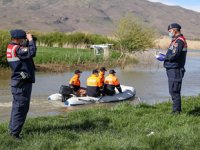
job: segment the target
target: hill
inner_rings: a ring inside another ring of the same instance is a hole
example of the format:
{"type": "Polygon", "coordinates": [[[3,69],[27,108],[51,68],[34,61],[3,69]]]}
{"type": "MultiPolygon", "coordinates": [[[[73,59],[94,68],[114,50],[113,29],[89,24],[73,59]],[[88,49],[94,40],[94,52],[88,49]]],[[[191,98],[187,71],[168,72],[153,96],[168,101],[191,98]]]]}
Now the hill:
{"type": "Polygon", "coordinates": [[[177,6],[169,6],[159,3],[153,3],[146,0],[78,0],[33,0],[29,1],[23,0],[0,0],[0,16],[1,18],[0,29],[23,28],[27,30],[52,31],[70,32],[75,31],[91,32],[94,33],[112,35],[115,30],[117,22],[120,18],[127,14],[132,14],[137,17],[140,18],[143,23],[158,30],[162,34],[167,34],[166,29],[168,24],[173,22],[177,22],[181,24],[183,28],[183,32],[187,37],[192,38],[198,38],[200,33],[200,27],[199,29],[200,19],[200,13],[182,8],[177,6]]]}

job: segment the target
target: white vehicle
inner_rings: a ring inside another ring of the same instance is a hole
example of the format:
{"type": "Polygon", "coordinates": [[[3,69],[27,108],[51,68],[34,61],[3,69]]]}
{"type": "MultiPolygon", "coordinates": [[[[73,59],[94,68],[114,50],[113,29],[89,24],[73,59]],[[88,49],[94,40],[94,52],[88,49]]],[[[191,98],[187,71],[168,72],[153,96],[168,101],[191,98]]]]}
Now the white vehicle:
{"type": "MultiPolygon", "coordinates": [[[[114,102],[127,100],[131,98],[135,97],[136,93],[135,89],[133,87],[129,86],[127,86],[121,85],[122,91],[122,93],[119,93],[116,89],[116,94],[112,96],[108,96],[94,97],[84,96],[86,97],[78,97],[74,95],[65,101],[64,104],[66,106],[73,106],[86,104],[97,103],[103,103],[114,102]]],[[[54,100],[58,101],[62,101],[62,95],[57,93],[49,96],[48,99],[50,101],[54,101],[54,100]]]]}

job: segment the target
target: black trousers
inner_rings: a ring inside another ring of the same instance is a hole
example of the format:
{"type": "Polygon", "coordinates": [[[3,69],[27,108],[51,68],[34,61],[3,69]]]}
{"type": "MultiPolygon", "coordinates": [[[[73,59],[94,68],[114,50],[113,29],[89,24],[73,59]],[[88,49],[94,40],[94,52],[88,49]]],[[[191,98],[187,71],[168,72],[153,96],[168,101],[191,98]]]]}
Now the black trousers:
{"type": "Polygon", "coordinates": [[[9,126],[10,130],[10,133],[17,136],[19,135],[21,131],[23,126],[26,119],[27,114],[29,110],[30,102],[31,93],[32,89],[32,83],[25,83],[22,87],[18,88],[20,87],[12,86],[11,89],[13,97],[12,108],[10,122],[9,126]]]}
{"type": "Polygon", "coordinates": [[[174,69],[168,69],[166,70],[168,78],[169,93],[170,93],[173,103],[172,110],[175,111],[180,111],[178,112],[182,111],[181,104],[181,94],[182,80],[184,76],[185,70],[184,68],[178,68],[174,69]]]}

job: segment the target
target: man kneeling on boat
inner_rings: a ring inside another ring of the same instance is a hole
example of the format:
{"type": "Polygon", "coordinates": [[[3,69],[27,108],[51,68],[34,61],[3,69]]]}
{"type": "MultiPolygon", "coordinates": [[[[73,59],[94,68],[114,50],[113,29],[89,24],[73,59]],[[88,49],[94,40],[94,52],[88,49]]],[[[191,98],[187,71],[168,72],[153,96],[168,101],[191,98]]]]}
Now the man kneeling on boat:
{"type": "Polygon", "coordinates": [[[75,74],[74,75],[70,80],[69,85],[71,89],[72,89],[74,94],[78,96],[85,96],[86,94],[86,89],[80,86],[81,84],[80,80],[80,76],[82,72],[83,71],[77,70],[75,70],[75,74]]]}
{"type": "Polygon", "coordinates": [[[92,71],[92,74],[89,78],[88,76],[87,83],[87,87],[86,92],[88,96],[95,97],[99,97],[101,94],[101,90],[102,88],[100,83],[100,79],[98,77],[98,73],[99,73],[97,69],[96,69],[92,71]]]}
{"type": "Polygon", "coordinates": [[[110,69],[109,74],[105,79],[104,84],[104,92],[106,95],[110,95],[111,96],[115,94],[115,87],[118,89],[119,93],[122,93],[122,90],[119,82],[117,77],[115,75],[116,71],[115,73],[115,70],[111,70],[110,69]]]}

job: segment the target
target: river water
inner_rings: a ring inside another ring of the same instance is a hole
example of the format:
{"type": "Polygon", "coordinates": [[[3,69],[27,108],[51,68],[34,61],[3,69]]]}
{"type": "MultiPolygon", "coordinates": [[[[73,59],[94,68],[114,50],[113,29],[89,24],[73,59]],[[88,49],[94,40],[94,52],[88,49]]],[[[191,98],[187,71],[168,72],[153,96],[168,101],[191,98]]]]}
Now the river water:
{"type": "MultiPolygon", "coordinates": [[[[148,63],[140,63],[136,65],[129,65],[122,69],[118,68],[115,68],[118,77],[121,84],[132,86],[136,88],[136,96],[140,97],[141,101],[149,104],[153,104],[161,102],[168,101],[170,98],[168,91],[167,79],[165,70],[162,66],[162,63],[155,61],[144,61],[148,63]]],[[[113,104],[94,104],[86,106],[82,106],[67,108],[63,107],[62,103],[58,102],[56,103],[52,103],[48,102],[47,97],[54,93],[58,93],[60,85],[68,84],[69,79],[73,76],[73,72],[55,73],[46,73],[36,72],[36,82],[33,86],[31,105],[29,113],[29,116],[35,116],[54,115],[66,113],[66,111],[78,110],[87,107],[108,107],[113,104]]],[[[182,95],[187,96],[197,96],[200,92],[200,81],[199,77],[200,73],[200,51],[189,51],[186,64],[186,73],[183,82],[182,91],[182,95]]],[[[9,84],[10,80],[10,73],[0,74],[0,122],[4,121],[9,119],[11,109],[11,105],[12,97],[10,92],[10,88],[9,84]]],[[[85,86],[86,79],[90,75],[91,71],[85,71],[82,73],[81,80],[82,86],[85,86]]]]}

